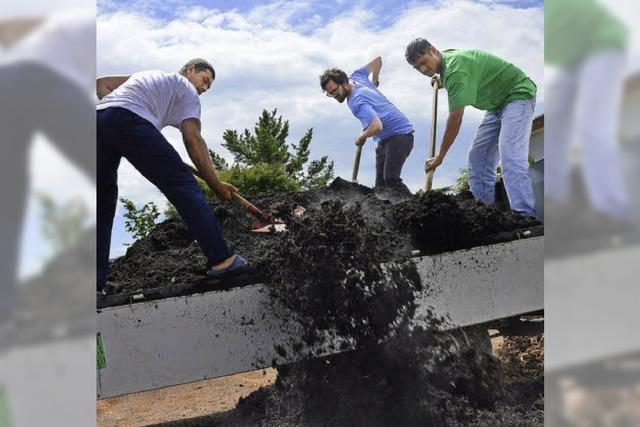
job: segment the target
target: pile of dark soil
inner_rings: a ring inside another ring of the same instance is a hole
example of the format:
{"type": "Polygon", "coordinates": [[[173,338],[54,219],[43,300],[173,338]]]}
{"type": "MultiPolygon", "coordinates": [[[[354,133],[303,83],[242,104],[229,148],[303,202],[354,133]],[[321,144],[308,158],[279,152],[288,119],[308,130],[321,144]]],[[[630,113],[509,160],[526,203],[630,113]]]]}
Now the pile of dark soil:
{"type": "MultiPolygon", "coordinates": [[[[526,366],[543,365],[542,336],[532,338],[511,337],[505,339],[505,344],[497,353],[498,359],[485,359],[485,369],[476,372],[484,373],[477,380],[495,388],[500,387],[501,391],[495,402],[495,409],[485,409],[461,393],[448,392],[408,378],[395,381],[393,375],[385,377],[378,374],[376,363],[381,360],[380,353],[372,353],[370,369],[342,360],[319,360],[314,368],[306,365],[279,368],[279,378],[276,384],[262,388],[239,402],[235,409],[222,413],[162,424],[162,427],[223,427],[268,426],[288,427],[311,426],[451,426],[544,426],[544,381],[543,370],[533,371],[526,366]],[[306,411],[305,399],[308,395],[290,384],[297,382],[294,372],[299,371],[306,375],[305,369],[324,369],[326,382],[317,387],[318,409],[325,407],[326,411],[313,418],[306,411]],[[387,386],[382,381],[394,382],[398,386],[390,388],[397,395],[385,394],[386,400],[372,401],[370,390],[383,389],[387,386]],[[388,407],[400,418],[389,421],[388,407]],[[411,401],[412,407],[410,411],[404,411],[401,405],[411,401]],[[411,420],[402,413],[425,417],[411,420]],[[416,384],[427,385],[420,390],[415,388],[416,384]],[[334,386],[326,387],[330,382],[334,386]]],[[[458,383],[469,379],[473,370],[459,364],[450,366],[449,372],[458,370],[458,383]]],[[[436,383],[440,384],[445,375],[434,375],[436,383]]],[[[467,357],[487,357],[478,354],[468,353],[467,357]]],[[[384,358],[384,363],[404,358],[384,358]]],[[[447,369],[443,362],[438,366],[447,369]]],[[[391,372],[383,366],[382,371],[391,372]]]]}
{"type": "MultiPolygon", "coordinates": [[[[461,374],[473,371],[462,360],[437,363],[431,371],[413,364],[411,359],[390,357],[386,351],[394,351],[385,346],[378,352],[370,352],[365,358],[349,353],[327,359],[316,359],[278,369],[278,379],[275,385],[261,389],[240,402],[232,414],[237,424],[273,426],[291,425],[306,426],[439,426],[452,425],[451,420],[458,422],[471,418],[465,412],[480,411],[492,411],[493,407],[485,407],[487,400],[481,393],[481,386],[471,390],[457,390],[458,384],[468,379],[461,374]],[[443,370],[456,371],[457,375],[450,377],[443,370]]],[[[487,358],[488,366],[475,365],[473,381],[483,382],[491,368],[497,366],[495,359],[487,358]]],[[[488,391],[490,396],[494,395],[495,388],[488,391]]],[[[490,384],[497,386],[491,379],[490,384]]]]}
{"type": "Polygon", "coordinates": [[[521,229],[533,226],[536,222],[526,217],[510,212],[502,212],[492,205],[487,206],[474,199],[461,199],[441,192],[433,191],[420,194],[410,199],[394,205],[390,211],[390,215],[394,220],[399,229],[411,235],[411,242],[414,247],[420,250],[425,254],[430,254],[459,249],[464,249],[484,244],[492,243],[492,238],[500,233],[521,229]]]}
{"type": "MultiPolygon", "coordinates": [[[[435,253],[475,246],[494,242],[495,233],[512,231],[532,226],[535,222],[516,215],[501,212],[492,207],[482,205],[472,200],[465,200],[437,192],[429,192],[421,196],[407,197],[398,193],[380,192],[338,178],[328,188],[298,193],[278,194],[256,198],[253,202],[262,209],[286,220],[295,206],[301,206],[308,210],[319,209],[324,201],[340,201],[347,209],[359,204],[365,226],[384,237],[387,261],[404,258],[414,249],[420,249],[427,253],[435,253]]],[[[150,235],[134,243],[127,251],[126,255],[111,262],[107,288],[109,295],[196,281],[205,278],[206,261],[197,244],[180,219],[168,219],[157,225],[150,235]]],[[[254,233],[250,231],[252,219],[244,210],[236,205],[211,201],[210,206],[217,216],[229,245],[237,253],[241,254],[261,273],[265,268],[266,247],[278,237],[274,234],[254,233]]]]}

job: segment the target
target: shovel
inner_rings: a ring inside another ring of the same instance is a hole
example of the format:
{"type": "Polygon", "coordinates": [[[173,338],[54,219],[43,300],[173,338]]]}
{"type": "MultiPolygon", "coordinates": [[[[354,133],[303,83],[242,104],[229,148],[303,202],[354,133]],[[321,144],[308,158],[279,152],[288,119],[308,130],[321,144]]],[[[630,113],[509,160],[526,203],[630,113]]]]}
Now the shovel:
{"type": "Polygon", "coordinates": [[[352,175],[352,182],[357,183],[357,179],[358,175],[361,156],[362,149],[362,145],[358,145],[360,146],[357,146],[352,175]]]}
{"type": "MultiPolygon", "coordinates": [[[[236,192],[232,192],[233,200],[254,216],[255,220],[252,224],[251,231],[256,232],[270,232],[273,227],[276,232],[285,231],[286,227],[282,221],[274,220],[263,212],[253,204],[236,192]]],[[[186,163],[183,164],[196,176],[202,179],[200,172],[194,167],[186,163]]]]}
{"type": "MultiPolygon", "coordinates": [[[[438,91],[439,87],[439,78],[437,78],[433,87],[432,119],[431,136],[428,159],[435,156],[436,140],[437,116],[438,91]]],[[[427,174],[425,185],[425,191],[431,190],[433,178],[434,170],[430,170],[427,174]]]]}

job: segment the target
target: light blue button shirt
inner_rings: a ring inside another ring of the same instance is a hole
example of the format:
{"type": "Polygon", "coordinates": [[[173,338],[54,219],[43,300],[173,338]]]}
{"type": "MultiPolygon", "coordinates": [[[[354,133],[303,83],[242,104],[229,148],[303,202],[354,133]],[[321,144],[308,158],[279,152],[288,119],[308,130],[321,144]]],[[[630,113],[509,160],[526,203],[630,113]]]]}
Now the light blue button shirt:
{"type": "Polygon", "coordinates": [[[354,89],[347,99],[347,103],[353,114],[357,118],[361,121],[363,128],[366,128],[376,116],[380,119],[383,125],[383,130],[372,138],[376,142],[395,135],[407,134],[414,131],[413,125],[406,116],[395,107],[373,84],[368,77],[369,72],[365,66],[353,72],[349,78],[354,85],[354,89]]]}

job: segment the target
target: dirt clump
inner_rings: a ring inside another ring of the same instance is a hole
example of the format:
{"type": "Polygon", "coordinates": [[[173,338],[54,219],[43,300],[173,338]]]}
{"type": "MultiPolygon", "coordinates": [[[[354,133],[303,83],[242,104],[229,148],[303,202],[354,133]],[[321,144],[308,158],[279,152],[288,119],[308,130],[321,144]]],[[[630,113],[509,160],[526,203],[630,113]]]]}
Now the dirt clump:
{"type": "Polygon", "coordinates": [[[459,198],[439,191],[431,191],[425,193],[421,193],[410,199],[394,205],[389,212],[389,218],[394,221],[398,229],[410,234],[412,245],[426,254],[433,254],[452,250],[469,248],[485,244],[491,243],[491,238],[498,233],[526,228],[538,224],[535,220],[510,212],[502,212],[492,205],[488,206],[483,204],[479,201],[459,198]]]}

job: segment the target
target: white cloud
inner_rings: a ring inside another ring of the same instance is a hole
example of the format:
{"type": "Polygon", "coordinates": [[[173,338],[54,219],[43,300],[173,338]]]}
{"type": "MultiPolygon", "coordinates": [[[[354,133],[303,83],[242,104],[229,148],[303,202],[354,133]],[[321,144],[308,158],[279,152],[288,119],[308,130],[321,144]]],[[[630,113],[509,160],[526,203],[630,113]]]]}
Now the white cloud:
{"type": "MultiPolygon", "coordinates": [[[[539,85],[538,103],[543,102],[543,9],[517,9],[499,5],[473,3],[469,1],[444,2],[434,5],[413,5],[388,28],[373,30],[376,19],[372,12],[357,7],[350,9],[323,25],[312,30],[311,24],[322,21],[316,15],[297,27],[291,23],[300,12],[308,12],[310,5],[308,1],[278,2],[255,8],[247,14],[199,7],[181,10],[174,20],[162,22],[128,12],[104,13],[98,17],[98,75],[128,73],[148,69],[176,70],[187,60],[196,56],[210,59],[216,68],[217,78],[211,91],[203,96],[203,135],[212,149],[228,155],[220,146],[223,130],[252,128],[262,108],[276,108],[291,122],[291,142],[296,142],[310,126],[314,128],[313,157],[328,155],[336,161],[336,173],[344,177],[350,177],[353,155],[353,141],[359,130],[359,122],[352,117],[347,107],[323,96],[318,83],[318,76],[325,67],[336,66],[351,71],[378,55],[382,55],[384,64],[381,76],[381,89],[416,125],[416,146],[407,164],[405,176],[412,189],[421,187],[423,180],[422,164],[425,160],[431,113],[431,91],[427,79],[411,69],[404,60],[404,47],[415,37],[427,37],[439,48],[479,48],[501,55],[524,69],[539,85]]],[[[444,164],[435,174],[435,186],[449,183],[459,168],[465,165],[465,153],[481,117],[481,112],[468,109],[461,135],[444,164]]],[[[142,202],[162,199],[156,189],[130,168],[122,167],[120,174],[121,195],[142,202]]],[[[367,144],[361,165],[362,184],[373,185],[373,144],[367,144]]],[[[439,131],[441,135],[446,114],[446,96],[442,91],[439,109],[439,131]]],[[[181,154],[187,159],[178,132],[164,132],[181,154]]]]}

